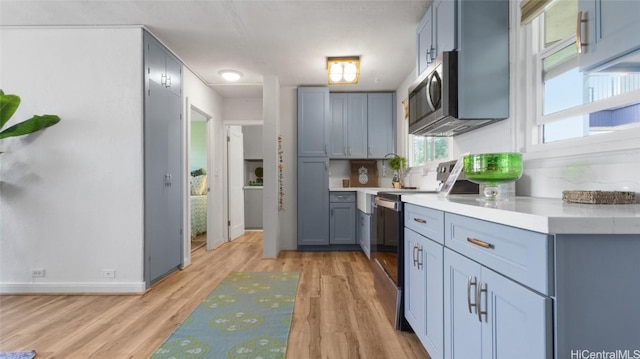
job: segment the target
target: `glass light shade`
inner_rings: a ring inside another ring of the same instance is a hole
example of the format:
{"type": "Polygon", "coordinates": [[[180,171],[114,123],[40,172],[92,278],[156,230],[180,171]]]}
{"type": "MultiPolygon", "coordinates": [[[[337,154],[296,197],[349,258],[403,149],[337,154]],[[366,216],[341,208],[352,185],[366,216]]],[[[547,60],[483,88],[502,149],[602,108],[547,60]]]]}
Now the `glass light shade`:
{"type": "Polygon", "coordinates": [[[344,65],[344,73],[343,77],[345,81],[349,82],[353,82],[356,78],[357,72],[357,68],[355,64],[351,62],[344,65]]]}
{"type": "Polygon", "coordinates": [[[232,70],[223,70],[219,72],[220,76],[227,81],[234,82],[239,80],[242,76],[240,72],[232,70]]]}
{"type": "Polygon", "coordinates": [[[337,63],[332,63],[330,66],[330,77],[331,81],[336,82],[340,81],[342,79],[343,71],[343,67],[341,64],[337,63]]]}

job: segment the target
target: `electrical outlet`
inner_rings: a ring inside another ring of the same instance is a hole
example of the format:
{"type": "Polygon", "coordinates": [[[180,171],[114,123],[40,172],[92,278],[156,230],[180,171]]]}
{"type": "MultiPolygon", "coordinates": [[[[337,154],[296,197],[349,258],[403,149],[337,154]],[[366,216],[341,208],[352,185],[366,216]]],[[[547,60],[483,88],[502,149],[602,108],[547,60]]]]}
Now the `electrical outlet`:
{"type": "Polygon", "coordinates": [[[115,278],[115,270],[113,269],[102,269],[102,274],[103,278],[115,278]]]}
{"type": "Polygon", "coordinates": [[[32,269],[31,274],[33,279],[34,278],[38,278],[45,277],[45,269],[32,269]]]}

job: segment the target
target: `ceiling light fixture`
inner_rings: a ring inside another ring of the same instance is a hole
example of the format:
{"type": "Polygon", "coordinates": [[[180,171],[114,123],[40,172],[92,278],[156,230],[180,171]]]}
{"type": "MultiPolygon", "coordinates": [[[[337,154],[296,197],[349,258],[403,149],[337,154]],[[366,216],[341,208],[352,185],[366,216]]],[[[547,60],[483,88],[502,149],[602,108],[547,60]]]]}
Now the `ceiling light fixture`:
{"type": "Polygon", "coordinates": [[[359,79],[360,71],[360,60],[358,56],[351,57],[327,57],[328,84],[357,84],[359,79]]]}
{"type": "Polygon", "coordinates": [[[243,75],[243,74],[237,71],[233,70],[222,70],[218,72],[222,78],[227,81],[234,82],[239,80],[243,75]]]}

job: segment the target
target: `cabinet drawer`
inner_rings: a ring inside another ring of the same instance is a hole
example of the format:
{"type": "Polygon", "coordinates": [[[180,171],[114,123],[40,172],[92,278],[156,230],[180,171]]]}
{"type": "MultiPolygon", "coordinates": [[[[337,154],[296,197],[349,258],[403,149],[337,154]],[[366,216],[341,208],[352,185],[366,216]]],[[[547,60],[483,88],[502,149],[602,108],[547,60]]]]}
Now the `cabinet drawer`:
{"type": "Polygon", "coordinates": [[[553,246],[552,238],[548,235],[458,215],[446,213],[445,218],[445,245],[475,261],[533,289],[547,295],[553,295],[553,270],[552,266],[553,246]]]}
{"type": "Polygon", "coordinates": [[[356,201],[356,192],[352,192],[351,191],[347,192],[331,192],[330,195],[330,202],[334,203],[338,202],[355,203],[356,201]]]}
{"type": "Polygon", "coordinates": [[[426,237],[441,244],[444,244],[444,212],[411,204],[404,204],[404,223],[405,227],[409,228],[426,237]]]}

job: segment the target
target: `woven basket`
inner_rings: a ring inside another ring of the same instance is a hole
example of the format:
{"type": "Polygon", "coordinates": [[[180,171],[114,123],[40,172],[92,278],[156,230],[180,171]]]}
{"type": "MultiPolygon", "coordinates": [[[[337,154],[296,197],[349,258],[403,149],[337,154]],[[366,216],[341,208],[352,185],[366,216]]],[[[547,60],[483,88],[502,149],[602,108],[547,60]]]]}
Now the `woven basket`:
{"type": "Polygon", "coordinates": [[[565,190],[562,197],[563,201],[577,203],[600,204],[631,204],[635,203],[635,192],[617,191],[596,191],[574,190],[565,190]]]}

